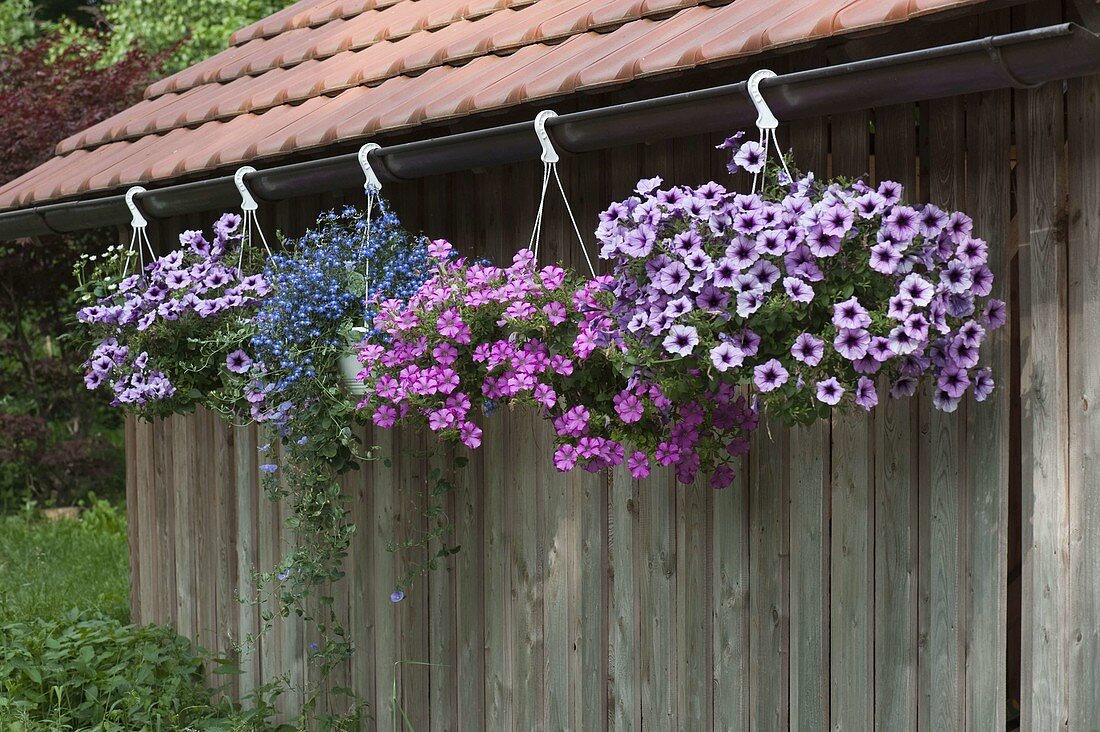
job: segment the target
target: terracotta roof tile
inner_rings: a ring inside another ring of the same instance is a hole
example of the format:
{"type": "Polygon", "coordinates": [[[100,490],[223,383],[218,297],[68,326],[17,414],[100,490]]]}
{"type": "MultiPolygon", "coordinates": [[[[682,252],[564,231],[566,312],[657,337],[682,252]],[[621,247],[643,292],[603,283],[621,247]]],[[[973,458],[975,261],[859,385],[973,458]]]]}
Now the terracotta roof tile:
{"type": "Polygon", "coordinates": [[[0,188],[0,209],[232,168],[241,164],[538,101],[551,107],[553,98],[729,60],[838,34],[871,29],[983,0],[737,0],[723,4],[701,4],[696,0],[303,0],[233,34],[228,49],[147,87],[144,101],[61,142],[53,160],[0,188]]]}

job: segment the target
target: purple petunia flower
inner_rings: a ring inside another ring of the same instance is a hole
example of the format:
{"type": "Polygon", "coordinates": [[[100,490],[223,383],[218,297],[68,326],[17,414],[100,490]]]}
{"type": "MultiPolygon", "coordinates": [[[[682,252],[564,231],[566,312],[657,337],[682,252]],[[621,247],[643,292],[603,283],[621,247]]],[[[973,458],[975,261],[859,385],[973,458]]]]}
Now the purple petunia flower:
{"type": "Polygon", "coordinates": [[[744,354],[740,348],[729,342],[724,342],[710,350],[710,358],[715,368],[720,372],[724,372],[731,368],[737,368],[744,362],[744,354]]]}
{"type": "Polygon", "coordinates": [[[246,373],[252,365],[252,360],[243,350],[239,349],[229,354],[226,358],[226,365],[229,371],[238,374],[246,373]]]}
{"type": "Polygon", "coordinates": [[[903,297],[911,301],[916,307],[923,307],[929,304],[934,294],[934,286],[918,274],[912,273],[905,277],[899,288],[899,294],[903,297]]]}
{"type": "Polygon", "coordinates": [[[937,387],[948,396],[954,399],[961,398],[970,384],[970,380],[966,371],[955,364],[949,364],[940,370],[937,380],[937,387]]]}
{"type": "Polygon", "coordinates": [[[654,279],[655,286],[670,295],[679,293],[687,283],[690,276],[688,270],[682,263],[673,261],[662,268],[654,279]]]}
{"type": "Polygon", "coordinates": [[[627,461],[627,466],[633,478],[638,479],[644,479],[650,475],[650,465],[646,453],[639,451],[635,451],[627,461]]]}
{"type": "Polygon", "coordinates": [[[809,333],[802,333],[796,339],[791,349],[792,356],[797,360],[809,366],[816,366],[822,359],[824,352],[824,341],[816,337],[809,333]]]}
{"type": "Polygon", "coordinates": [[[812,287],[796,277],[784,277],[783,282],[784,288],[788,296],[792,301],[804,303],[808,303],[812,301],[815,293],[812,287]]]}
{"type": "Polygon", "coordinates": [[[858,381],[855,393],[855,403],[866,411],[870,411],[878,402],[878,394],[873,381],[865,376],[861,376],[858,381]]]}
{"type": "Polygon", "coordinates": [[[825,235],[843,238],[852,227],[855,217],[854,213],[845,206],[839,203],[835,203],[824,210],[819,214],[818,221],[822,231],[825,235]]]}
{"type": "Polygon", "coordinates": [[[883,228],[890,238],[899,242],[909,242],[919,233],[919,213],[910,206],[895,206],[885,218],[883,228]]]}
{"type": "Polygon", "coordinates": [[[832,406],[837,404],[840,400],[844,393],[844,388],[834,376],[816,383],[816,396],[819,401],[832,406]]]}
{"type": "Polygon", "coordinates": [[[758,173],[763,169],[765,162],[765,153],[764,149],[758,142],[750,140],[742,144],[738,150],[733,156],[733,160],[736,165],[751,173],[758,173]]]}
{"type": "Polygon", "coordinates": [[[847,300],[834,304],[833,309],[832,323],[839,328],[847,328],[851,329],[868,327],[872,322],[866,310],[859,302],[857,297],[853,296],[847,300]]]}
{"type": "Polygon", "coordinates": [[[670,353],[681,356],[685,356],[690,355],[694,348],[699,342],[699,338],[697,330],[693,326],[683,325],[673,325],[669,330],[668,334],[661,345],[670,353]]]}
{"type": "Polygon", "coordinates": [[[396,604],[400,602],[405,599],[406,595],[402,590],[396,590],[390,594],[390,598],[391,602],[396,604]]]}
{"type": "Polygon", "coordinates": [[[770,392],[782,386],[787,382],[789,375],[787,371],[778,360],[773,358],[766,362],[755,367],[753,381],[757,388],[762,392],[770,392]]]}
{"type": "Polygon", "coordinates": [[[862,328],[852,328],[842,327],[835,338],[833,344],[837,352],[846,359],[853,361],[860,359],[867,355],[868,348],[870,344],[870,335],[868,331],[862,328]]]}

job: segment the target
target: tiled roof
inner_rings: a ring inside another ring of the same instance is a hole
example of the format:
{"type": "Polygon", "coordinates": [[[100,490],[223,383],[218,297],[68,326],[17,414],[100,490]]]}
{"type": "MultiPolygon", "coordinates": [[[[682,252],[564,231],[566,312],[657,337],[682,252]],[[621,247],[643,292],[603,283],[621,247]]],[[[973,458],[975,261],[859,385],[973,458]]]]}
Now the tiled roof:
{"type": "Polygon", "coordinates": [[[0,189],[0,209],[18,208],[62,198],[100,193],[138,183],[152,183],[370,137],[587,90],[594,90],[836,35],[878,27],[982,0],[741,0],[715,5],[686,0],[303,0],[233,34],[228,49],[148,87],[140,103],[61,142],[53,159],[0,189]]]}

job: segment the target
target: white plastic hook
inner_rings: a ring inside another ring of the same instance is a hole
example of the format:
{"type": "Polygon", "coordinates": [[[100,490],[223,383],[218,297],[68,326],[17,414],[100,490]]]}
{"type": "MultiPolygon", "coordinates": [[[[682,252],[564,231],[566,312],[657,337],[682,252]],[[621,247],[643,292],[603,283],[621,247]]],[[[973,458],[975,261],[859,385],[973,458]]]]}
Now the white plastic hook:
{"type": "Polygon", "coordinates": [[[775,130],[778,126],[778,120],[761,94],[759,86],[762,80],[777,77],[776,73],[768,69],[760,69],[753,73],[747,81],[747,89],[750,97],[758,113],[756,125],[761,130],[775,130]]]}
{"type": "Polygon", "coordinates": [[[365,180],[365,190],[376,193],[381,190],[382,184],[380,179],[370,164],[369,155],[372,151],[380,149],[380,145],[376,143],[366,143],[359,149],[358,156],[358,160],[364,174],[365,180]]]}
{"type": "Polygon", "coordinates": [[[256,211],[258,208],[258,203],[246,187],[244,177],[247,174],[256,172],[255,168],[251,166],[243,166],[234,173],[234,182],[242,198],[241,211],[256,211]]]}
{"type": "Polygon", "coordinates": [[[550,139],[546,130],[546,120],[557,116],[556,112],[549,110],[545,110],[538,113],[534,121],[535,132],[542,147],[541,161],[545,163],[555,163],[559,161],[559,156],[554,147],[550,139]]]}
{"type": "Polygon", "coordinates": [[[132,219],[131,224],[133,229],[146,229],[148,222],[137,206],[135,199],[135,194],[147,192],[145,188],[141,186],[133,186],[125,193],[125,202],[132,215],[132,219]]]}

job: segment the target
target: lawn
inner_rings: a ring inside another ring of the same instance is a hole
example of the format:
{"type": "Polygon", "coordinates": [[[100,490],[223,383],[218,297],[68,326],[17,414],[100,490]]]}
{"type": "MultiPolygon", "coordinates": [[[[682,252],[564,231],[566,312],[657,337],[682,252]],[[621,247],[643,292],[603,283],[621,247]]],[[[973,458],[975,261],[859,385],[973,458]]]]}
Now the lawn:
{"type": "Polygon", "coordinates": [[[66,615],[73,609],[105,615],[125,624],[129,622],[128,558],[125,516],[124,511],[104,502],[98,502],[79,520],[47,520],[32,512],[0,518],[0,624],[33,619],[56,620],[66,615]]]}

